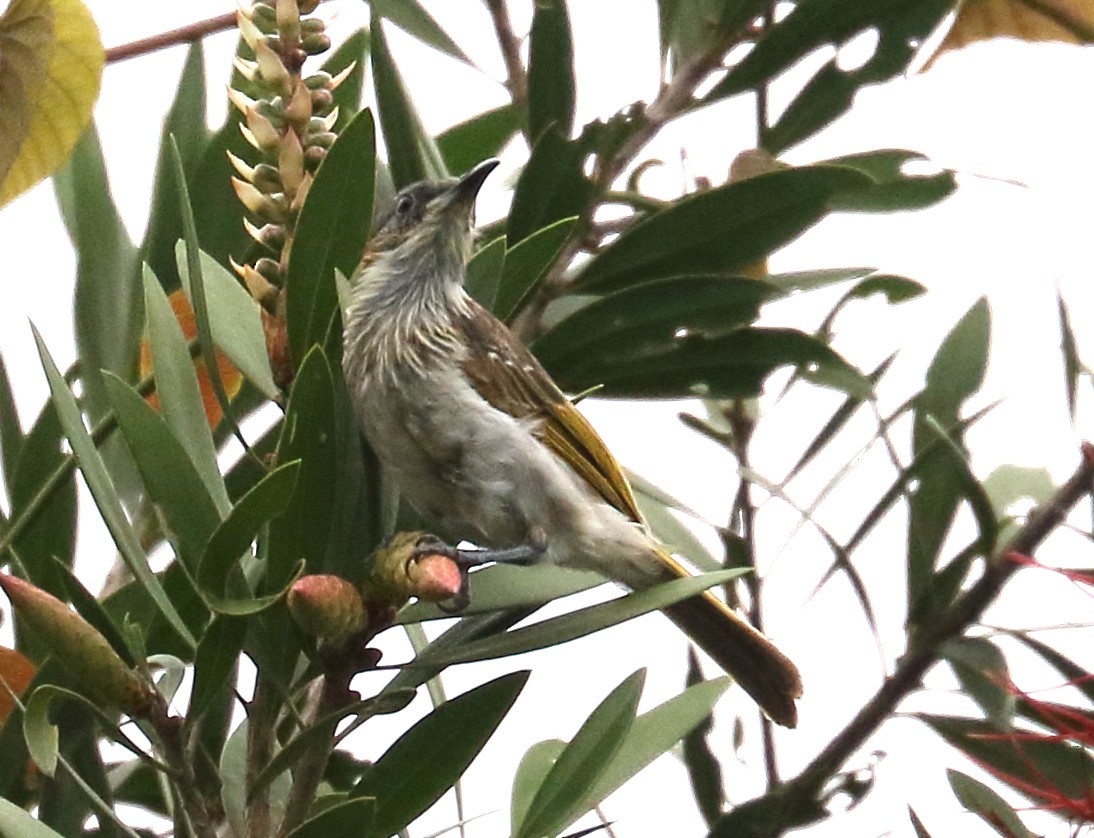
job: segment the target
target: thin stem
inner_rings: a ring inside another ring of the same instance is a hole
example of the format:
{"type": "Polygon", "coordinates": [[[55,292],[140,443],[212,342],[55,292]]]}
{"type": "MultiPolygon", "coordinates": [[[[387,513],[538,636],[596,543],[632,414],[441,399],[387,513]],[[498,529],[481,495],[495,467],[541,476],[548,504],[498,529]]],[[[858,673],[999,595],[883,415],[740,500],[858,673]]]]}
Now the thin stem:
{"type": "MultiPolygon", "coordinates": [[[[731,512],[730,528],[735,531],[744,543],[747,557],[752,572],[743,577],[749,592],[749,620],[758,631],[764,630],[761,598],[762,586],[756,561],[755,520],[756,509],[752,499],[752,483],[748,476],[750,470],[750,445],[755,423],[741,400],[735,400],[725,414],[732,431],[733,451],[738,463],[739,484],[731,512]]],[[[761,735],[767,786],[770,790],[779,784],[774,738],[773,725],[765,715],[761,714],[761,735]]]]}
{"type": "Polygon", "coordinates": [[[236,12],[230,12],[122,45],[106,49],[106,63],[113,63],[144,55],[169,47],[192,42],[211,34],[236,27],[236,12]]]}
{"type": "MultiPolygon", "coordinates": [[[[330,735],[309,748],[293,768],[293,783],[282,821],[278,831],[279,838],[284,838],[304,821],[313,803],[331,752],[334,747],[334,729],[332,725],[330,735]]],[[[349,692],[348,682],[352,672],[339,675],[326,674],[322,677],[320,692],[308,724],[314,724],[353,700],[353,694],[349,692]]]]}
{"type": "Polygon", "coordinates": [[[1047,503],[1033,510],[1026,523],[1015,536],[989,563],[982,577],[948,609],[922,628],[894,672],[848,724],[797,777],[787,783],[783,790],[785,796],[799,800],[815,799],[828,781],[837,773],[844,763],[891,714],[900,702],[919,686],[924,675],[940,658],[942,645],[958,637],[978,621],[982,613],[997,597],[1006,583],[1021,565],[1006,558],[1008,552],[1031,556],[1051,532],[1061,525],[1076,504],[1094,491],[1094,445],[1085,442],[1082,449],[1083,461],[1071,477],[1047,503]]]}
{"type": "MultiPolygon", "coordinates": [[[[254,695],[248,710],[248,728],[246,789],[251,789],[260,772],[266,767],[272,758],[276,726],[274,724],[278,705],[276,687],[259,671],[256,680],[254,695]]],[[[247,807],[247,835],[251,838],[268,838],[272,828],[270,807],[269,790],[268,786],[254,793],[247,807]]]]}
{"type": "MultiPolygon", "coordinates": [[[[764,83],[756,89],[756,124],[757,148],[767,149],[770,130],[772,122],[770,109],[768,83],[764,83]]],[[[760,28],[758,34],[759,38],[775,23],[777,0],[770,0],[760,20],[760,28]]]]}
{"type": "Polygon", "coordinates": [[[521,42],[514,32],[505,0],[487,0],[487,5],[493,24],[497,40],[505,66],[507,75],[505,85],[515,106],[521,114],[527,115],[528,87],[527,72],[521,59],[520,52],[521,42]]]}
{"type": "Polygon", "coordinates": [[[194,838],[216,838],[216,830],[204,798],[201,794],[189,759],[182,741],[182,720],[169,716],[166,704],[161,702],[148,719],[156,732],[164,762],[170,767],[172,776],[171,785],[194,838]]]}

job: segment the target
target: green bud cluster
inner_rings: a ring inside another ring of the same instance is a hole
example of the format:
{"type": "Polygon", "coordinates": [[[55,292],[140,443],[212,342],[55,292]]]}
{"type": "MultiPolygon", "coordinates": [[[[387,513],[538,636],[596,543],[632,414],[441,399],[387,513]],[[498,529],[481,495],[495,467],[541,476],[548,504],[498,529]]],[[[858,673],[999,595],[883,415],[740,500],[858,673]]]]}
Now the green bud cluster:
{"type": "Polygon", "coordinates": [[[254,164],[229,153],[229,158],[238,176],[232,179],[235,192],[251,217],[244,221],[245,229],[267,252],[252,264],[233,264],[252,296],[275,318],[283,311],[283,281],[295,224],[316,172],[334,139],[333,128],[338,117],[333,92],[353,70],[352,65],[337,76],[321,71],[305,75],[304,66],[310,57],[326,52],[331,47],[323,19],[308,16],[318,7],[318,0],[256,0],[240,7],[237,17],[240,34],[254,58],[235,57],[235,68],[250,84],[254,97],[231,87],[228,96],[243,116],[239,129],[257,153],[254,164]]]}

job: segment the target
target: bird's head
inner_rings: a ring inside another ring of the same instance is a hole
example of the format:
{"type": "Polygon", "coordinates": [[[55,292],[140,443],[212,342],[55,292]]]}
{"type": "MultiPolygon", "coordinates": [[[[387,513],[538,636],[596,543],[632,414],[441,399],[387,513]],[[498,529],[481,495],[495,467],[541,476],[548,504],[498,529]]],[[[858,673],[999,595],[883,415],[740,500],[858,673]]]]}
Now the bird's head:
{"type": "Polygon", "coordinates": [[[392,206],[379,222],[376,233],[369,244],[368,253],[374,258],[382,253],[402,250],[417,251],[423,248],[453,248],[463,254],[469,247],[472,235],[475,199],[484,181],[500,162],[495,159],[489,159],[479,164],[461,178],[417,182],[406,187],[398,193],[392,206]]]}

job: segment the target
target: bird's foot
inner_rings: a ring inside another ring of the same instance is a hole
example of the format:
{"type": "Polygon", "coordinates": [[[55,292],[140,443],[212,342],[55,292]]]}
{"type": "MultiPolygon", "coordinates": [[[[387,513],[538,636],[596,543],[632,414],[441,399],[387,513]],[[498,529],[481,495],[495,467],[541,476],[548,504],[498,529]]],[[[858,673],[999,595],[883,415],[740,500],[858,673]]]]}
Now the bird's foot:
{"type": "Polygon", "coordinates": [[[455,562],[460,571],[461,580],[460,589],[450,602],[437,604],[441,609],[449,613],[460,613],[470,604],[469,573],[473,569],[490,564],[505,564],[526,565],[538,561],[546,551],[546,538],[538,531],[532,533],[527,543],[504,548],[462,549],[450,545],[433,535],[425,534],[419,538],[408,560],[416,561],[429,555],[443,555],[455,562]]]}

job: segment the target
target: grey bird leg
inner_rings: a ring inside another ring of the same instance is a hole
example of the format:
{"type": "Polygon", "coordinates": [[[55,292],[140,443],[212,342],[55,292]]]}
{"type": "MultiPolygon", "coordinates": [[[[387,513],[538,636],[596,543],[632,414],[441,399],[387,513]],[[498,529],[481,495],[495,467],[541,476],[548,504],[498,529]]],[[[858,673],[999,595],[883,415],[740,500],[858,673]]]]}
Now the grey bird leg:
{"type": "Polygon", "coordinates": [[[546,535],[538,528],[530,533],[529,542],[509,547],[463,550],[452,546],[431,535],[426,535],[419,539],[408,561],[414,561],[427,555],[441,554],[455,561],[461,572],[461,587],[450,605],[438,604],[439,609],[449,613],[460,613],[470,604],[469,583],[469,571],[488,564],[499,563],[525,565],[533,563],[542,557],[547,548],[546,535]]]}

